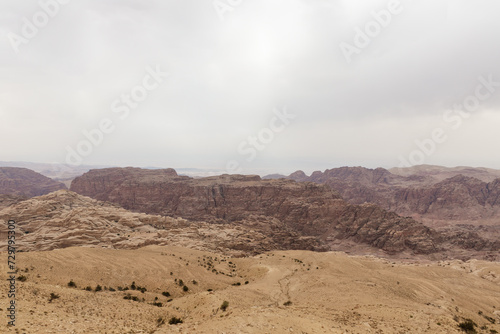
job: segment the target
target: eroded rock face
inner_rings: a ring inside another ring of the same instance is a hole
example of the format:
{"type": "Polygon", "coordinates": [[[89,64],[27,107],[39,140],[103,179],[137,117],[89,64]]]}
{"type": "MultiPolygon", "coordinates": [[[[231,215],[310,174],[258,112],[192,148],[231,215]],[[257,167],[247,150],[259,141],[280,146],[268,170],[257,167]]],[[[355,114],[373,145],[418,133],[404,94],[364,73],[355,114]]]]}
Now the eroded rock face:
{"type": "Polygon", "coordinates": [[[201,250],[219,251],[230,255],[252,255],[271,250],[285,249],[326,250],[325,246],[316,238],[301,235],[278,220],[264,217],[249,217],[236,223],[214,224],[190,221],[180,218],[175,218],[131,212],[112,204],[99,201],[65,190],[61,190],[50,194],[25,200],[0,211],[0,251],[7,249],[7,222],[12,219],[16,221],[16,248],[21,251],[48,250],[77,246],[87,246],[132,249],[149,245],[172,245],[188,247],[201,250]]]}
{"type": "MultiPolygon", "coordinates": [[[[409,251],[426,254],[438,252],[449,246],[444,244],[453,239],[452,235],[448,241],[440,234],[410,218],[404,218],[380,208],[373,204],[355,205],[349,204],[327,186],[308,182],[300,183],[290,180],[263,180],[257,176],[227,175],[197,179],[177,176],[173,170],[145,170],[134,168],[111,168],[113,169],[93,170],[74,180],[71,186],[71,191],[100,200],[112,202],[132,211],[218,223],[233,223],[247,220],[251,217],[275,220],[292,231],[304,237],[318,238],[327,248],[341,240],[348,240],[380,249],[390,253],[409,251]]],[[[390,182],[389,176],[383,171],[379,171],[376,177],[377,182],[390,182]]],[[[486,241],[481,249],[489,250],[494,246],[486,241]]]]}
{"type": "Polygon", "coordinates": [[[26,197],[13,195],[0,195],[0,210],[27,199],[26,197]]]}
{"type": "Polygon", "coordinates": [[[53,180],[40,174],[25,168],[5,167],[0,167],[0,194],[27,197],[31,197],[43,195],[61,189],[66,189],[65,185],[59,182],[53,180]]]}
{"type": "Polygon", "coordinates": [[[439,220],[469,221],[474,220],[485,220],[500,217],[500,179],[496,179],[490,182],[485,182],[475,178],[462,175],[457,175],[440,181],[440,176],[413,175],[405,176],[395,175],[382,168],[370,169],[359,167],[343,167],[315,173],[308,177],[300,171],[292,174],[286,178],[305,182],[307,181],[328,185],[339,193],[344,199],[353,204],[373,203],[387,210],[394,211],[400,215],[439,220]]]}

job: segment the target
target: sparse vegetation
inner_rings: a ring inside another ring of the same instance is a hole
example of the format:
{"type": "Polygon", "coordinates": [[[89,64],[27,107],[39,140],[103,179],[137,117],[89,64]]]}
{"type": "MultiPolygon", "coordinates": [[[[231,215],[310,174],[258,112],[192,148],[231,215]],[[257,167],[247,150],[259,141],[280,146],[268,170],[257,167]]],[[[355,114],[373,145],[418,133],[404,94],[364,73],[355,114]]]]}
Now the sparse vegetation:
{"type": "Polygon", "coordinates": [[[165,323],[165,319],[163,317],[159,317],[157,320],[157,325],[158,327],[164,325],[165,323]]]}
{"type": "Polygon", "coordinates": [[[477,325],[475,322],[470,319],[465,319],[465,320],[459,323],[458,327],[468,334],[472,334],[477,333],[475,329],[475,328],[477,325]]]}
{"type": "Polygon", "coordinates": [[[128,300],[139,301],[139,298],[136,296],[132,296],[131,294],[127,293],[123,298],[123,299],[128,300]]]}
{"type": "Polygon", "coordinates": [[[170,326],[171,325],[174,325],[183,323],[182,319],[176,317],[172,317],[169,321],[170,326]]]}
{"type": "Polygon", "coordinates": [[[282,305],[287,306],[291,306],[292,304],[293,303],[289,300],[287,301],[282,305]]]}
{"type": "Polygon", "coordinates": [[[168,292],[164,291],[163,293],[162,291],[162,295],[166,297],[170,297],[172,295],[168,292]]]}
{"type": "Polygon", "coordinates": [[[77,287],[76,283],[72,280],[70,280],[67,285],[69,287],[75,288],[77,287]]]}
{"type": "Polygon", "coordinates": [[[480,314],[488,321],[492,324],[495,324],[496,322],[497,321],[493,318],[482,313],[480,314]]]}
{"type": "Polygon", "coordinates": [[[60,298],[60,296],[59,295],[55,293],[51,293],[49,298],[49,302],[51,302],[56,299],[60,298]]]}
{"type": "Polygon", "coordinates": [[[17,280],[21,282],[25,282],[27,279],[28,278],[24,275],[19,275],[17,278],[17,280]]]}
{"type": "Polygon", "coordinates": [[[183,291],[186,292],[188,292],[189,288],[188,287],[184,285],[183,287],[183,291]]]}
{"type": "Polygon", "coordinates": [[[226,311],[229,305],[229,302],[227,301],[223,301],[223,302],[220,307],[220,308],[222,311],[226,311]]]}
{"type": "Polygon", "coordinates": [[[102,287],[99,285],[97,285],[94,290],[96,292],[102,291],[102,287]]]}
{"type": "Polygon", "coordinates": [[[83,289],[86,291],[92,291],[92,287],[90,286],[88,286],[83,289]]]}

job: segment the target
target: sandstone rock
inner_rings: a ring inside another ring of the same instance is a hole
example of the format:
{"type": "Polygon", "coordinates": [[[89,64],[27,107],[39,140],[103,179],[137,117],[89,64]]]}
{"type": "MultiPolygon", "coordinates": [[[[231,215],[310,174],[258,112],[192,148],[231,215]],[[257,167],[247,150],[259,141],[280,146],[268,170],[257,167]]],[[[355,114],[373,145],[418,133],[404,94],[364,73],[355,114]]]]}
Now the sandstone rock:
{"type": "Polygon", "coordinates": [[[64,190],[20,202],[0,211],[0,250],[7,250],[7,222],[11,219],[16,220],[16,243],[19,251],[47,250],[78,246],[87,246],[134,249],[148,245],[174,245],[188,247],[195,249],[217,251],[233,255],[252,255],[271,250],[290,249],[325,250],[320,241],[313,237],[304,237],[277,220],[263,217],[251,217],[233,224],[211,224],[204,222],[193,222],[180,218],[174,218],[130,212],[110,203],[105,203],[64,190]]]}
{"type": "MultiPolygon", "coordinates": [[[[178,176],[171,170],[145,170],[130,168],[112,168],[114,169],[93,170],[74,180],[71,186],[71,190],[86,196],[115,203],[129,210],[172,217],[181,217],[192,221],[201,220],[213,223],[235,223],[258,217],[275,220],[300,236],[317,238],[329,247],[340,240],[348,240],[378,248],[390,253],[409,251],[426,254],[442,251],[445,247],[443,235],[410,218],[404,218],[382,209],[374,204],[356,205],[348,204],[335,192],[326,186],[308,182],[300,183],[285,179],[273,180],[262,180],[257,176],[227,175],[196,179],[178,176]]],[[[389,172],[379,169],[374,172],[372,176],[363,178],[365,183],[384,183],[389,184],[400,177],[392,177],[389,172]]],[[[466,244],[462,246],[477,248],[479,244],[483,245],[481,249],[489,250],[494,249],[492,242],[482,241],[473,245],[466,244]]],[[[364,171],[360,169],[357,176],[363,175],[364,171]]]]}

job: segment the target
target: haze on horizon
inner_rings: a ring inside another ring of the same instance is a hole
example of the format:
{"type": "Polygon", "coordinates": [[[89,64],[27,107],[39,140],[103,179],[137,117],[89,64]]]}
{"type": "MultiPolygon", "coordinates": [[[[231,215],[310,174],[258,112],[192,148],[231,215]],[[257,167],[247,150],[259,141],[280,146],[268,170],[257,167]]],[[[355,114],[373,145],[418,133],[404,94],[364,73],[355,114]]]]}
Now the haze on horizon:
{"type": "Polygon", "coordinates": [[[0,143],[0,161],[68,162],[68,150],[87,150],[78,162],[85,165],[102,165],[209,168],[239,172],[262,170],[281,172],[321,170],[340,166],[395,167],[404,161],[447,166],[480,166],[500,169],[496,145],[499,141],[500,111],[499,20],[500,3],[492,0],[468,1],[427,0],[419,1],[322,1],[316,0],[238,1],[92,0],[81,1],[55,0],[26,1],[5,0],[0,3],[0,130],[4,139],[0,143]],[[88,147],[81,143],[90,138],[96,141],[88,147]]]}

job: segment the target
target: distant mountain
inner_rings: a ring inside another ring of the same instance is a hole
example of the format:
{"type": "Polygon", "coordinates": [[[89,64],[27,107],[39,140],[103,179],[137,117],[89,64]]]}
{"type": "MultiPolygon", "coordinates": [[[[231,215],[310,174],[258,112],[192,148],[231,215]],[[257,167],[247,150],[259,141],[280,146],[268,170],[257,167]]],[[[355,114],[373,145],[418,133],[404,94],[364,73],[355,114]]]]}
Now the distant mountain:
{"type": "MultiPolygon", "coordinates": [[[[74,166],[66,164],[54,163],[44,163],[22,162],[17,161],[13,162],[0,161],[0,167],[13,167],[26,168],[63,183],[69,188],[72,180],[76,177],[81,175],[93,169],[113,168],[118,166],[102,165],[86,165],[74,166]]],[[[193,177],[203,177],[219,175],[226,173],[226,170],[215,169],[193,168],[176,168],[178,174],[193,177]]],[[[144,167],[144,169],[163,169],[163,167],[156,167],[153,166],[149,167],[144,167]]]]}
{"type": "Polygon", "coordinates": [[[281,174],[269,174],[271,175],[266,175],[261,178],[265,179],[275,179],[288,178],[285,175],[281,174]]]}
{"type": "Polygon", "coordinates": [[[457,169],[452,172],[448,170],[434,169],[432,173],[417,169],[417,174],[400,173],[407,176],[396,175],[383,168],[371,169],[360,167],[342,167],[319,172],[315,172],[310,176],[305,175],[302,171],[298,171],[288,176],[288,179],[305,182],[306,181],[329,185],[333,189],[337,191],[346,200],[353,204],[372,203],[379,205],[388,210],[394,211],[402,215],[416,215],[420,217],[424,216],[432,219],[475,220],[487,219],[500,216],[500,179],[495,179],[493,172],[474,171],[469,168],[465,169],[457,169]],[[469,175],[481,175],[485,179],[493,179],[492,181],[486,182],[476,178],[460,174],[460,170],[469,175]],[[445,175],[451,177],[442,179],[445,175]]]}
{"type": "Polygon", "coordinates": [[[500,170],[478,167],[446,167],[430,165],[420,165],[406,168],[392,168],[388,170],[393,174],[407,177],[412,176],[416,176],[429,177],[437,181],[439,181],[459,175],[476,178],[484,182],[491,182],[500,177],[500,170]]]}
{"type": "Polygon", "coordinates": [[[495,178],[498,171],[481,168],[477,169],[465,167],[449,168],[430,166],[419,166],[406,169],[397,169],[398,175],[382,168],[372,169],[360,167],[344,167],[327,170],[323,172],[316,171],[310,177],[299,170],[286,178],[303,182],[312,182],[328,185],[351,204],[373,203],[387,210],[395,212],[403,216],[410,216],[428,226],[444,230],[455,229],[464,233],[473,232],[492,240],[500,238],[500,179],[495,178]],[[470,177],[474,174],[482,179],[470,177]]]}
{"type": "Polygon", "coordinates": [[[0,194],[27,197],[31,197],[43,195],[61,189],[66,189],[65,185],[33,171],[25,168],[5,167],[0,167],[0,194]]]}
{"type": "Polygon", "coordinates": [[[65,184],[68,189],[71,182],[75,177],[79,176],[92,169],[104,168],[108,166],[93,166],[89,165],[73,166],[65,164],[53,163],[44,163],[22,162],[10,162],[0,161],[0,167],[11,167],[26,168],[32,170],[45,176],[65,184]]]}

